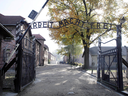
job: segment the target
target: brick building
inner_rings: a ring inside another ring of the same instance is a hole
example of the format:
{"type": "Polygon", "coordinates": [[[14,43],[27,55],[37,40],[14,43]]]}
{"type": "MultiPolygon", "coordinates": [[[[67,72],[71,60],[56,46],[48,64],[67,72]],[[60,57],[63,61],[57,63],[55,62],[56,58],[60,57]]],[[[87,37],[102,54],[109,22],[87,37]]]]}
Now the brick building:
{"type": "Polygon", "coordinates": [[[48,56],[49,64],[56,64],[57,62],[56,61],[56,57],[50,52],[49,51],[48,56]]]}
{"type": "MultiPolygon", "coordinates": [[[[1,42],[7,38],[13,39],[14,38],[13,34],[0,23],[0,50],[2,49],[1,46],[2,46],[1,42]]],[[[2,73],[1,68],[4,66],[1,64],[2,60],[3,59],[0,59],[0,96],[2,94],[3,82],[3,76],[2,78],[1,74],[2,73]]],[[[0,58],[1,56],[1,51],[0,52],[0,58]]]]}
{"type": "Polygon", "coordinates": [[[35,38],[34,42],[35,44],[35,62],[36,64],[35,65],[36,67],[40,65],[40,57],[39,59],[40,55],[40,48],[41,44],[38,40],[38,39],[35,38]]]}
{"type": "Polygon", "coordinates": [[[36,53],[35,53],[37,57],[36,57],[38,60],[36,60],[37,62],[36,62],[37,64],[36,65],[38,65],[39,64],[39,66],[43,66],[44,65],[44,60],[46,59],[44,58],[44,41],[45,41],[45,38],[43,37],[40,34],[33,34],[33,36],[35,36],[36,41],[38,41],[38,43],[36,43],[36,53]],[[38,49],[39,49],[39,50],[38,49]],[[39,60],[39,61],[38,61],[39,60]]]}
{"type": "Polygon", "coordinates": [[[44,64],[47,65],[48,63],[48,57],[49,49],[47,45],[45,43],[44,48],[44,64]]]}
{"type": "MultiPolygon", "coordinates": [[[[0,23],[7,29],[8,29],[11,34],[13,34],[14,38],[13,40],[9,41],[8,39],[4,40],[2,40],[1,52],[1,56],[0,59],[2,60],[1,65],[5,64],[4,63],[4,61],[5,63],[10,54],[13,50],[16,44],[16,39],[15,41],[16,35],[16,27],[17,23],[21,21],[22,20],[24,20],[24,18],[20,16],[7,16],[0,14],[0,23]]],[[[15,54],[14,56],[11,58],[14,58],[15,54]]]]}

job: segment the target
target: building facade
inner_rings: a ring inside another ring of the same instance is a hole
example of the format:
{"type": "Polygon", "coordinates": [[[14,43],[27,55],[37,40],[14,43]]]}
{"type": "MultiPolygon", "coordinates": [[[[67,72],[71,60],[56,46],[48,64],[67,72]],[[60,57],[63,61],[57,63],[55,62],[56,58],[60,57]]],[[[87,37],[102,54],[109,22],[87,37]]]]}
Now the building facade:
{"type": "Polygon", "coordinates": [[[44,65],[47,65],[48,63],[48,57],[49,49],[47,45],[45,43],[44,48],[44,65]]]}
{"type": "Polygon", "coordinates": [[[37,39],[34,40],[35,46],[35,62],[36,64],[35,65],[36,67],[40,65],[40,57],[39,59],[40,55],[40,51],[39,53],[41,44],[37,39]]]}
{"type": "MultiPolygon", "coordinates": [[[[7,38],[14,39],[14,38],[13,34],[0,23],[0,50],[2,49],[1,46],[3,45],[1,44],[2,40],[5,40],[7,38]]],[[[0,59],[0,96],[2,94],[3,82],[2,70],[1,69],[3,67],[3,63],[1,62],[3,62],[2,58],[0,59]]],[[[1,54],[2,55],[4,54],[2,54],[1,53],[3,51],[0,51],[0,55],[1,58],[1,54]]]]}
{"type": "MultiPolygon", "coordinates": [[[[98,55],[98,47],[92,47],[90,48],[89,49],[89,67],[97,68],[97,64],[98,60],[97,61],[98,55]]],[[[77,56],[77,58],[75,58],[74,62],[76,62],[84,64],[84,58],[82,57],[82,53],[81,55],[77,56]]],[[[126,61],[126,48],[124,47],[122,47],[122,59],[123,57],[126,61]]],[[[115,47],[102,47],[102,51],[106,51],[114,48],[115,47]]],[[[68,62],[68,57],[66,56],[64,56],[63,60],[64,62],[68,62]]],[[[125,68],[124,64],[123,67],[124,68],[125,68]]]]}
{"type": "MultiPolygon", "coordinates": [[[[95,66],[93,67],[97,68],[97,64],[98,60],[97,61],[98,55],[98,47],[93,47],[89,49],[89,51],[91,55],[91,60],[92,58],[91,62],[91,66],[95,66]]],[[[122,59],[123,57],[126,61],[126,57],[127,53],[126,55],[127,51],[125,47],[122,47],[122,59]]],[[[100,48],[102,49],[100,50],[105,51],[115,48],[116,47],[108,46],[107,47],[105,46],[100,48]]],[[[124,64],[123,67],[124,68],[125,68],[124,64]]],[[[107,62],[107,61],[106,60],[106,62],[107,62]]],[[[113,65],[113,67],[114,67],[114,66],[113,65]]]]}
{"type": "MultiPolygon", "coordinates": [[[[1,49],[1,55],[0,59],[2,60],[1,64],[3,65],[6,61],[11,53],[13,51],[16,44],[16,39],[15,41],[16,37],[16,27],[17,23],[21,21],[22,20],[24,20],[24,18],[20,16],[7,16],[0,14],[0,22],[4,27],[10,31],[10,32],[14,37],[14,39],[10,41],[9,38],[5,38],[7,39],[1,41],[2,44],[1,49]]],[[[13,55],[11,59],[13,59],[15,57],[15,53],[14,56],[13,55]]],[[[14,68],[14,65],[13,66],[14,68]]]]}
{"type": "Polygon", "coordinates": [[[56,64],[57,63],[56,58],[50,51],[48,54],[48,58],[49,64],[56,64]]]}
{"type": "Polygon", "coordinates": [[[35,35],[35,39],[39,41],[37,42],[41,43],[37,45],[39,46],[35,46],[40,49],[37,51],[35,52],[37,53],[35,53],[38,59],[37,61],[38,63],[37,66],[39,63],[39,66],[44,66],[44,59],[45,61],[44,54],[44,44],[45,38],[43,37],[39,34],[33,34],[34,37],[35,35]],[[38,61],[38,60],[39,60],[40,61],[38,61]]]}

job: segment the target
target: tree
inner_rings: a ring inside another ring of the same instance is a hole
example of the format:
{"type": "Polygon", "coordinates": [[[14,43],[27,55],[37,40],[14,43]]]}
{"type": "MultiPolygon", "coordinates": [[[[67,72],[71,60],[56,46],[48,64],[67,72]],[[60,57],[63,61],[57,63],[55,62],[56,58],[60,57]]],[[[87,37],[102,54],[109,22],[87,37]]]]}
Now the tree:
{"type": "MultiPolygon", "coordinates": [[[[64,46],[57,50],[59,52],[57,53],[68,57],[68,63],[74,63],[74,59],[79,55],[82,53],[82,48],[83,50],[82,46],[79,45],[73,42],[71,43],[73,44],[67,45],[61,45],[64,46]],[[73,61],[72,59],[73,57],[73,61]]],[[[64,44],[64,39],[63,42],[64,44]]]]}
{"type": "MultiPolygon", "coordinates": [[[[76,19],[71,22],[77,22],[75,21],[79,19],[81,20],[88,23],[87,28],[85,29],[79,27],[72,24],[65,26],[59,29],[50,29],[51,33],[50,35],[54,41],[55,39],[58,44],[63,40],[63,38],[67,37],[68,43],[70,43],[72,42],[72,38],[76,43],[81,43],[84,47],[84,64],[83,68],[85,69],[89,68],[89,46],[92,44],[93,36],[99,35],[99,34],[104,32],[106,30],[96,29],[91,29],[89,28],[90,26],[89,22],[100,22],[98,21],[113,23],[118,23],[120,18],[124,15],[127,15],[128,10],[127,9],[128,7],[126,1],[124,4],[123,0],[50,0],[49,5],[49,14],[51,18],[50,20],[55,21],[60,21],[66,18],[71,18],[69,17],[76,18],[76,19]],[[120,9],[124,10],[123,11],[123,13],[119,12],[120,9]],[[100,11],[101,13],[98,12],[100,11]]],[[[112,33],[115,31],[112,31],[108,34],[104,36],[112,36],[112,33]]],[[[115,30],[116,27],[112,29],[115,30]]],[[[55,25],[53,26],[57,26],[59,25],[55,25]]],[[[127,28],[126,25],[125,28],[127,28]]],[[[96,26],[95,24],[94,26],[96,26]]]]}

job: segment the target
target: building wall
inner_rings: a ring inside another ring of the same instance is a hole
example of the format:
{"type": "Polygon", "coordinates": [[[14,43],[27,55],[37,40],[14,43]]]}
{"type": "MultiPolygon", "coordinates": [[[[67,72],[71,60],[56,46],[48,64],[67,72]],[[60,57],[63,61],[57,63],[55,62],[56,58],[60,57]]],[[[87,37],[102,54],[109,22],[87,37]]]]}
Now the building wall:
{"type": "Polygon", "coordinates": [[[50,64],[56,64],[57,63],[56,58],[53,54],[49,52],[48,57],[48,58],[50,62],[50,64]]]}
{"type": "MultiPolygon", "coordinates": [[[[2,32],[0,32],[0,96],[2,95],[2,89],[3,89],[3,78],[4,78],[4,76],[2,76],[2,70],[1,69],[3,66],[4,65],[4,61],[3,61],[4,58],[3,58],[3,51],[6,47],[3,47],[5,44],[6,46],[8,45],[9,46],[9,44],[6,45],[6,42],[3,40],[3,34],[1,34],[3,31],[2,32]]],[[[8,32],[4,31],[7,34],[8,32]]],[[[13,43],[12,41],[11,43],[13,43]]],[[[11,48],[11,47],[10,47],[11,48]]],[[[11,50],[11,49],[10,50],[11,50]]]]}
{"type": "Polygon", "coordinates": [[[97,60],[98,62],[97,57],[97,55],[91,55],[92,61],[92,62],[91,66],[96,68],[97,66],[97,60]]]}
{"type": "Polygon", "coordinates": [[[33,34],[34,37],[35,35],[36,42],[37,40],[39,44],[40,44],[38,48],[39,48],[38,52],[39,50],[39,53],[36,52],[36,53],[38,56],[36,56],[40,58],[38,59],[39,61],[39,66],[43,66],[44,64],[44,59],[45,61],[44,54],[44,50],[45,52],[44,48],[45,44],[44,46],[45,37],[44,39],[40,34],[33,34]],[[39,54],[40,55],[38,55],[38,54],[39,54]]]}
{"type": "Polygon", "coordinates": [[[40,57],[39,55],[40,61],[40,66],[43,66],[44,64],[44,40],[38,40],[41,44],[41,45],[39,49],[40,57]]]}
{"type": "Polygon", "coordinates": [[[45,50],[44,53],[44,65],[47,65],[48,63],[48,50],[47,49],[43,49],[45,50]]]}
{"type": "MultiPolygon", "coordinates": [[[[16,44],[15,40],[7,41],[9,40],[2,40],[1,45],[1,54],[0,58],[1,62],[1,66],[3,66],[6,61],[11,53],[14,49],[16,44]]],[[[14,35],[14,39],[16,36],[16,26],[4,26],[14,35]]],[[[14,54],[11,59],[12,60],[15,56],[17,54],[14,54]]],[[[11,67],[13,68],[16,66],[14,65],[11,67]]]]}
{"type": "Polygon", "coordinates": [[[39,51],[40,45],[35,39],[35,60],[36,58],[35,62],[36,64],[34,65],[39,66],[40,64],[40,57],[39,59],[40,54],[39,51]]]}
{"type": "MultiPolygon", "coordinates": [[[[98,59],[97,61],[97,55],[93,55],[91,56],[92,60],[92,65],[91,66],[95,68],[97,68],[98,61],[97,63],[98,59]]],[[[113,65],[112,63],[111,68],[115,68],[116,67],[116,63],[115,66],[113,61],[113,65]]],[[[104,62],[108,63],[110,61],[107,61],[108,56],[107,58],[106,56],[106,61],[104,62]]],[[[122,58],[124,58],[126,61],[126,56],[123,55],[122,58]]],[[[124,64],[122,63],[123,68],[126,68],[124,64]]],[[[113,59],[113,58],[112,56],[111,59],[111,63],[113,59]]]]}

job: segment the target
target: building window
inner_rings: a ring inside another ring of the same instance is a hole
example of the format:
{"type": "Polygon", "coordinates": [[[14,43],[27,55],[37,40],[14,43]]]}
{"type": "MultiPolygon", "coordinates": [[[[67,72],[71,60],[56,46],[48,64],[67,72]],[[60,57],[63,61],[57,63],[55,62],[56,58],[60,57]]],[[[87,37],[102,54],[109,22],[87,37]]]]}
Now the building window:
{"type": "Polygon", "coordinates": [[[3,50],[4,54],[4,61],[6,62],[8,59],[10,55],[10,49],[5,49],[3,50]]]}

